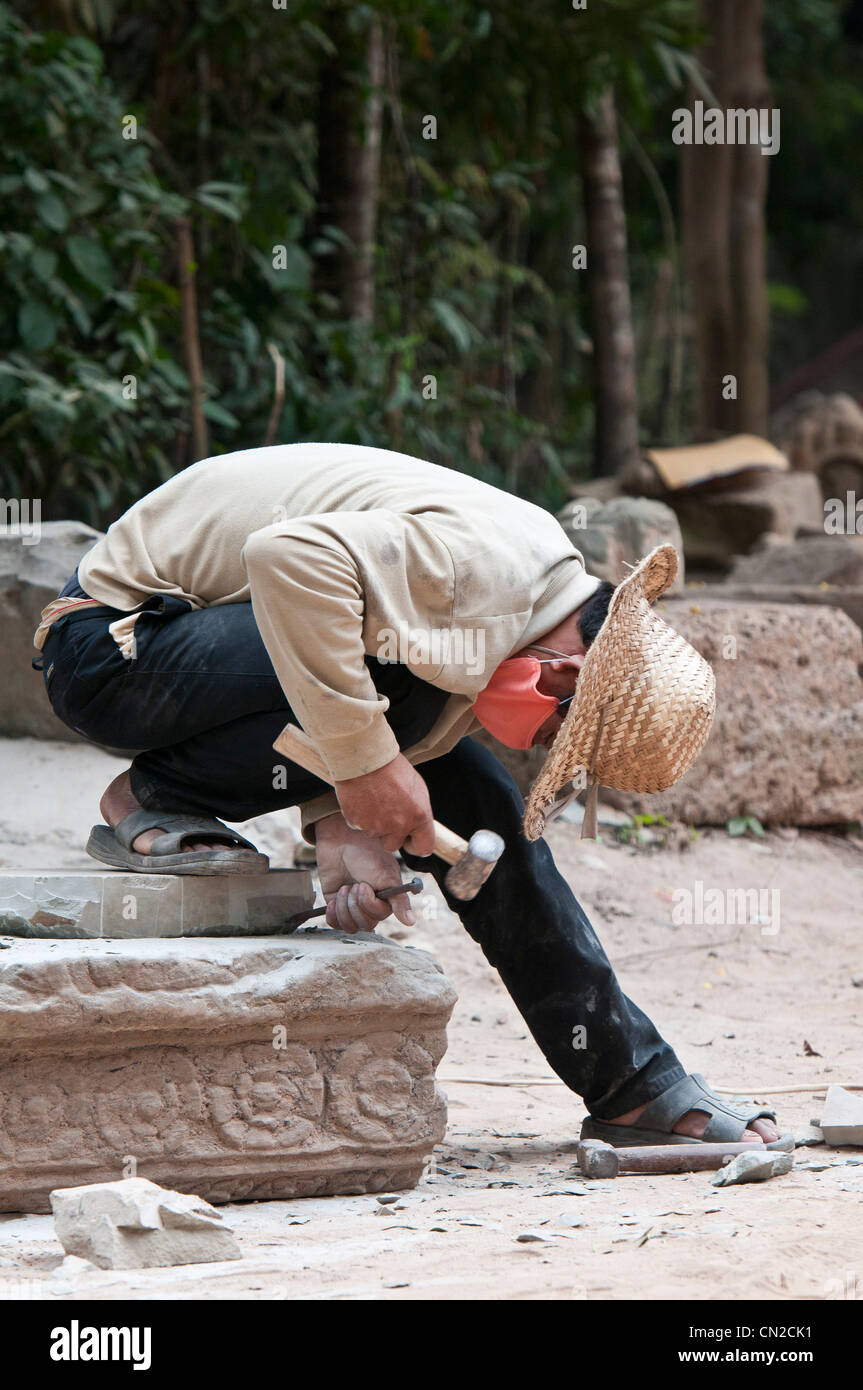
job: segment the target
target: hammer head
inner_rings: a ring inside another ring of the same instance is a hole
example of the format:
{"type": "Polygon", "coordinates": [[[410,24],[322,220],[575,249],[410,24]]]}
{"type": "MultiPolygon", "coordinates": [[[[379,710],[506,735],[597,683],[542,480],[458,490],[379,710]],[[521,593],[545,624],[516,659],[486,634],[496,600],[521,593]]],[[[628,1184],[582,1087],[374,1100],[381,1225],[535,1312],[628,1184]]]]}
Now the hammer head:
{"type": "Polygon", "coordinates": [[[610,1145],[602,1141],[589,1139],[579,1142],[577,1149],[577,1160],[579,1168],[589,1178],[615,1178],[619,1171],[619,1159],[616,1150],[610,1145]]]}
{"type": "Polygon", "coordinates": [[[469,901],[475,898],[483,884],[487,880],[504,849],[504,842],[497,833],[487,830],[478,830],[470,838],[467,851],[458,862],[449,869],[445,879],[445,886],[452,895],[462,901],[469,901]]]}

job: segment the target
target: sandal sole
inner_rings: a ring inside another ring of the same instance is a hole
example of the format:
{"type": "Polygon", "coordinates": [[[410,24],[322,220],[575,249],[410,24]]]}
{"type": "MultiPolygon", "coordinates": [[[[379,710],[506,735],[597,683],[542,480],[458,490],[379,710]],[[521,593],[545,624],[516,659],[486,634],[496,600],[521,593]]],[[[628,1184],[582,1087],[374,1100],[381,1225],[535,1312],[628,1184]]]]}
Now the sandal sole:
{"type": "Polygon", "coordinates": [[[137,873],[200,876],[249,875],[266,873],[269,869],[269,858],[265,855],[244,850],[192,851],[160,856],[142,855],[122,848],[107,827],[96,826],[92,830],[85,849],[89,856],[111,867],[137,873]]]}
{"type": "MultiPolygon", "coordinates": [[[[583,1123],[580,1135],[581,1140],[592,1139],[601,1140],[615,1147],[647,1147],[661,1145],[697,1145],[722,1141],[699,1139],[680,1134],[641,1129],[634,1126],[621,1126],[588,1118],[583,1123]]],[[[793,1152],[795,1147],[793,1134],[783,1134],[775,1141],[771,1141],[763,1146],[772,1151],[793,1152]]],[[[753,1143],[752,1147],[757,1150],[757,1145],[753,1143]]]]}

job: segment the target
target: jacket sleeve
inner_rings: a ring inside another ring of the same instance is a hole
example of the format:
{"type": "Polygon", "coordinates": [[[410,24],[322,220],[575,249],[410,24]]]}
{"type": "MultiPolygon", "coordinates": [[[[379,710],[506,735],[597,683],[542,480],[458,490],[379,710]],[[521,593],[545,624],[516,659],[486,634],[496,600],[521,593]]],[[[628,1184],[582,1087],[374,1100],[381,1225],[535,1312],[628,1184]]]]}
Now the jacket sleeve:
{"type": "Polygon", "coordinates": [[[385,716],[390,702],[378,694],[364,660],[379,622],[396,613],[408,620],[424,610],[428,587],[439,578],[452,597],[452,562],[446,546],[415,518],[381,509],[361,512],[338,512],[280,522],[249,535],[243,552],[256,622],[291,710],[325,760],[334,782],[349,779],[382,768],[400,752],[385,716]]]}

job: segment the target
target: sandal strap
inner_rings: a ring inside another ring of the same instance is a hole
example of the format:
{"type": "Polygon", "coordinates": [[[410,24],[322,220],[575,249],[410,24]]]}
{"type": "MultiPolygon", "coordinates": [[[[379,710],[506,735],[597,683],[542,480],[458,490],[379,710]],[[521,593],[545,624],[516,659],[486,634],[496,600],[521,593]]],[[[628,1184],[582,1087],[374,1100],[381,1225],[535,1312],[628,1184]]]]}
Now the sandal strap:
{"type": "Polygon", "coordinates": [[[182,850],[183,841],[191,837],[216,837],[227,842],[228,848],[244,848],[255,851],[256,846],[215,818],[202,815],[171,814],[153,810],[142,809],[132,813],[119,822],[113,832],[116,840],[125,849],[131,851],[133,841],[147,830],[160,828],[165,832],[154,841],[148,852],[151,856],[177,853],[182,850]]]}
{"type": "Polygon", "coordinates": [[[693,1074],[681,1079],[647,1106],[638,1119],[638,1127],[671,1134],[678,1120],[690,1110],[699,1110],[710,1115],[703,1137],[705,1142],[739,1142],[752,1121],[761,1117],[775,1121],[775,1111],[759,1108],[753,1103],[735,1105],[717,1095],[706,1083],[701,1074],[693,1074]]]}

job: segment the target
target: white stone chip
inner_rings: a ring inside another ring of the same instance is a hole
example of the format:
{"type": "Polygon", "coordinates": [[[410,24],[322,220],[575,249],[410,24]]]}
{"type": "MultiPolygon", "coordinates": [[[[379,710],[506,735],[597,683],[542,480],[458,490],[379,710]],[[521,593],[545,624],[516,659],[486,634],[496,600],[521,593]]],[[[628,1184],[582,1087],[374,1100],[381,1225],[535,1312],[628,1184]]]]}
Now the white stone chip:
{"type": "Polygon", "coordinates": [[[168,1190],[144,1178],[132,1178],[108,1183],[56,1189],[50,1195],[56,1233],[67,1255],[85,1260],[102,1269],[126,1269],[193,1264],[242,1258],[239,1245],[218,1211],[198,1197],[168,1190]]]}

